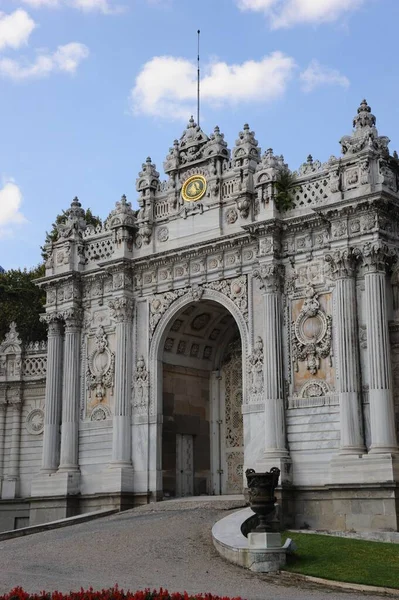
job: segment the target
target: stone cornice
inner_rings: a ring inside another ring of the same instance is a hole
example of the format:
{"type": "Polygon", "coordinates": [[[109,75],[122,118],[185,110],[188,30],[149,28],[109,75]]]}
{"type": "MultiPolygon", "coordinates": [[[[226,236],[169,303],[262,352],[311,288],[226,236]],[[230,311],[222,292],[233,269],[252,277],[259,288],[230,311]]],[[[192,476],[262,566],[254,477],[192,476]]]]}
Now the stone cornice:
{"type": "Polygon", "coordinates": [[[198,244],[193,244],[180,248],[174,248],[167,252],[160,252],[144,257],[136,258],[131,261],[132,267],[137,269],[139,272],[159,265],[172,264],[195,257],[207,256],[215,252],[220,252],[224,250],[230,250],[238,247],[242,248],[251,244],[251,239],[249,233],[239,233],[228,236],[223,236],[223,238],[217,238],[198,244]]]}

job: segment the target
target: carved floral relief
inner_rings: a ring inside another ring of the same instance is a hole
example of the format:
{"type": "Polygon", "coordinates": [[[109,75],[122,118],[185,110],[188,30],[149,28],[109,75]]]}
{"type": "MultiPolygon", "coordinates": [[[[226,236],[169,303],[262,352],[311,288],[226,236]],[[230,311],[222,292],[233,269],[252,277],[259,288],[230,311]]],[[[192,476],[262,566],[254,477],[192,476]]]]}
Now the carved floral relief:
{"type": "Polygon", "coordinates": [[[94,394],[95,404],[102,402],[106,399],[108,388],[113,396],[115,361],[115,354],[108,348],[108,338],[102,326],[99,326],[95,336],[95,347],[87,358],[87,369],[86,376],[87,386],[90,400],[94,394]]]}
{"type": "MultiPolygon", "coordinates": [[[[310,284],[305,291],[306,297],[301,301],[293,301],[293,314],[294,318],[291,328],[291,353],[295,376],[296,387],[303,385],[310,378],[332,379],[332,319],[320,302],[319,296],[310,284]]],[[[330,303],[330,295],[325,294],[323,300],[325,305],[330,303]]]]}

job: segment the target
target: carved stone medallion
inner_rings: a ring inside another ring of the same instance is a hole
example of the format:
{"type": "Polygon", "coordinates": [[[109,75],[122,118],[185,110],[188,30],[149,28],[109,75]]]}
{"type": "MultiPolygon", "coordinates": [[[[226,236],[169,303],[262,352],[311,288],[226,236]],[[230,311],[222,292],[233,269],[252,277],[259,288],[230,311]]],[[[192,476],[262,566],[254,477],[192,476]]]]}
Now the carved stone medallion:
{"type": "Polygon", "coordinates": [[[42,433],[44,429],[44,411],[39,408],[35,408],[29,412],[26,418],[26,428],[28,432],[33,435],[38,435],[42,433]]]}

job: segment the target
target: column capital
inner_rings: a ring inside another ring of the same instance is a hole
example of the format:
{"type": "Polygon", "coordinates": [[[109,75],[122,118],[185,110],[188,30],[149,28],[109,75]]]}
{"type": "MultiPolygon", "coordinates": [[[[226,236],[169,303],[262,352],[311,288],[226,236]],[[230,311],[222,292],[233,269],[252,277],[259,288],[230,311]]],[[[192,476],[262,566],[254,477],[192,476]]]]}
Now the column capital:
{"type": "Polygon", "coordinates": [[[253,277],[259,280],[261,289],[266,293],[276,293],[281,291],[285,269],[283,265],[279,263],[265,263],[260,265],[253,270],[253,277]]]}
{"type": "Polygon", "coordinates": [[[133,310],[134,304],[133,299],[126,297],[119,297],[109,301],[108,305],[110,309],[110,313],[112,318],[116,320],[117,323],[126,323],[131,321],[133,317],[133,310]]]}
{"type": "Polygon", "coordinates": [[[15,411],[19,412],[21,410],[22,406],[21,390],[18,388],[12,388],[14,389],[10,389],[8,393],[7,392],[9,406],[15,411]]]}
{"type": "Polygon", "coordinates": [[[83,309],[75,307],[71,307],[65,310],[60,314],[65,322],[65,333],[72,333],[78,331],[82,327],[83,319],[83,309]]]}
{"type": "Polygon", "coordinates": [[[365,274],[372,273],[385,273],[391,270],[394,264],[397,260],[397,255],[395,250],[383,242],[379,240],[375,242],[367,242],[362,249],[362,260],[365,274]]]}
{"type": "Polygon", "coordinates": [[[61,335],[61,326],[62,326],[60,314],[57,312],[53,312],[49,313],[45,313],[40,316],[40,321],[44,323],[48,326],[48,337],[54,336],[61,335]]]}
{"type": "Polygon", "coordinates": [[[330,266],[332,275],[334,279],[350,278],[355,276],[358,263],[361,260],[362,254],[359,248],[346,248],[344,249],[339,249],[325,256],[325,260],[330,266]]]}

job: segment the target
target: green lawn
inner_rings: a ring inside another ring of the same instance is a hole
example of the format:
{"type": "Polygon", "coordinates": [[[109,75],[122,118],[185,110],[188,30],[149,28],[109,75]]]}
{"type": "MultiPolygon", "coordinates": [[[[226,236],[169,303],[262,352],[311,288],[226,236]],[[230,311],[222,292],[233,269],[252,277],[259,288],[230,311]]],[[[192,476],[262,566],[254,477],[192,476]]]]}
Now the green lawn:
{"type": "Polygon", "coordinates": [[[297,550],[294,555],[287,555],[287,565],[284,570],[300,574],[353,583],[395,588],[399,588],[399,544],[382,543],[314,534],[284,532],[283,537],[284,541],[288,537],[294,540],[297,546],[297,550]]]}

